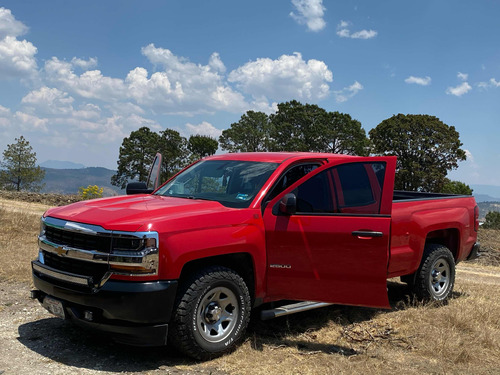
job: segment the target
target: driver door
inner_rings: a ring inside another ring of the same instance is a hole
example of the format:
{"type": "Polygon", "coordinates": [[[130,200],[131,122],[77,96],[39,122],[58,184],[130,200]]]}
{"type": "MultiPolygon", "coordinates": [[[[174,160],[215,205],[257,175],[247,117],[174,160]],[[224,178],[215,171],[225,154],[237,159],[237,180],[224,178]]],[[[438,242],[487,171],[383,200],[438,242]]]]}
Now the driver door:
{"type": "Polygon", "coordinates": [[[330,163],[313,171],[282,192],[267,205],[264,214],[268,260],[267,277],[267,294],[273,299],[307,300],[342,304],[378,307],[389,307],[386,285],[390,232],[392,199],[396,158],[392,157],[357,158],[356,162],[336,164],[330,163]],[[295,196],[295,208],[287,211],[279,208],[285,206],[295,196]]]}

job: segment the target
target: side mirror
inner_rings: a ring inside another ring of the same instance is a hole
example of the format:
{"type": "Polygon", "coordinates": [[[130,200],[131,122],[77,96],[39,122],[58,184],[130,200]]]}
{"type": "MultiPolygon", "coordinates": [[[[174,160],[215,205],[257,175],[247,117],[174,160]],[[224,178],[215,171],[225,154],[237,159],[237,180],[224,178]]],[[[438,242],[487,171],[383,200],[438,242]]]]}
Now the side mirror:
{"type": "Polygon", "coordinates": [[[153,190],[152,189],[148,189],[146,183],[142,182],[132,182],[126,185],[126,194],[128,195],[141,194],[149,194],[153,192],[153,190]]]}
{"type": "Polygon", "coordinates": [[[287,194],[280,200],[279,205],[279,209],[280,213],[287,215],[292,215],[296,213],[297,205],[297,200],[295,195],[291,193],[290,193],[288,194],[287,194]]]}

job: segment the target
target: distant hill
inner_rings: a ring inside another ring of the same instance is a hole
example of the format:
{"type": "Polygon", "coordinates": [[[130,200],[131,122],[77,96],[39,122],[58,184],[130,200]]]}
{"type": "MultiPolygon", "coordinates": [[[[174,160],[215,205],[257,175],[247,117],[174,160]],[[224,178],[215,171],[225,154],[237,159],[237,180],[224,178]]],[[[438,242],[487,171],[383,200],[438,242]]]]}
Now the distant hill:
{"type": "Polygon", "coordinates": [[[473,194],[477,202],[500,202],[500,186],[490,185],[484,185],[479,184],[470,186],[473,190],[473,194]]]}
{"type": "Polygon", "coordinates": [[[500,212],[500,202],[478,202],[479,212],[479,216],[480,220],[484,220],[485,217],[487,213],[491,211],[495,211],[500,212]]]}
{"type": "Polygon", "coordinates": [[[68,161],[51,160],[47,160],[39,164],[41,166],[39,167],[58,169],[81,169],[86,167],[85,165],[68,161]]]}
{"type": "Polygon", "coordinates": [[[481,194],[475,194],[475,193],[473,194],[476,200],[476,202],[500,202],[500,198],[496,198],[489,195],[481,194]]]}
{"type": "Polygon", "coordinates": [[[45,172],[45,177],[43,181],[45,185],[42,192],[47,193],[77,194],[79,187],[86,187],[89,185],[96,185],[104,188],[104,196],[122,195],[126,193],[122,190],[110,184],[111,176],[117,172],[115,171],[100,167],[87,167],[89,168],[71,169],[66,169],[44,168],[45,172]]]}

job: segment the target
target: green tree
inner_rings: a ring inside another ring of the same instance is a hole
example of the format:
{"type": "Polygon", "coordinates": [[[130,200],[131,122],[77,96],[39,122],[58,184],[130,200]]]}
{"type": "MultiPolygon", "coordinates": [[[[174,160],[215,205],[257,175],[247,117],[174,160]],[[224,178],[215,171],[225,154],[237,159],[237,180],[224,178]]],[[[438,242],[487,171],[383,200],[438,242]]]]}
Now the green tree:
{"type": "Polygon", "coordinates": [[[189,137],[187,146],[189,151],[190,151],[193,159],[199,159],[211,155],[215,154],[218,148],[218,141],[212,137],[200,135],[193,135],[189,137]]]}
{"type": "Polygon", "coordinates": [[[352,119],[350,115],[337,112],[328,112],[316,105],[306,104],[294,100],[292,101],[278,104],[277,112],[268,116],[264,113],[260,112],[249,111],[236,123],[231,124],[230,128],[223,131],[219,140],[222,149],[232,152],[285,151],[324,152],[363,155],[369,155],[369,141],[359,121],[352,119]]]}
{"type": "Polygon", "coordinates": [[[470,188],[470,186],[462,182],[450,180],[446,177],[442,188],[440,192],[445,193],[451,194],[468,195],[472,195],[473,191],[474,190],[470,188]]]}
{"type": "Polygon", "coordinates": [[[359,121],[352,119],[350,115],[338,112],[328,112],[316,105],[304,104],[297,101],[292,101],[278,104],[278,111],[270,116],[271,126],[270,134],[271,138],[271,147],[273,151],[300,151],[323,152],[357,155],[369,155],[369,141],[359,121]]]}
{"type": "Polygon", "coordinates": [[[29,143],[22,135],[20,138],[15,138],[16,142],[7,146],[6,150],[3,151],[3,160],[0,164],[0,185],[3,189],[21,191],[39,191],[44,186],[41,183],[45,175],[45,171],[36,165],[37,160],[36,155],[29,143]]]}
{"type": "Polygon", "coordinates": [[[315,131],[319,133],[319,138],[316,145],[311,145],[312,149],[319,152],[327,152],[331,153],[355,155],[366,156],[369,154],[369,142],[365,131],[362,127],[360,122],[354,119],[348,114],[337,112],[329,112],[326,117],[326,123],[318,125],[315,131]]]}
{"type": "Polygon", "coordinates": [[[141,127],[140,129],[131,132],[129,137],[124,138],[120,148],[117,172],[110,180],[113,185],[125,188],[129,180],[137,180],[141,182],[146,182],[151,164],[155,155],[159,150],[160,136],[146,127],[141,127]]]}
{"type": "Polygon", "coordinates": [[[246,114],[243,114],[238,122],[231,124],[230,128],[224,130],[219,138],[219,141],[222,149],[231,152],[250,152],[269,151],[269,118],[265,113],[261,112],[247,111],[246,114]]]}
{"type": "Polygon", "coordinates": [[[328,117],[327,112],[316,105],[306,104],[305,105],[295,100],[278,104],[278,111],[270,116],[271,126],[270,134],[271,138],[271,151],[318,151],[318,145],[326,143],[321,141],[322,137],[321,130],[327,127],[328,117]]]}
{"type": "Polygon", "coordinates": [[[436,117],[428,115],[409,115],[397,114],[383,121],[376,127],[369,132],[375,153],[385,155],[396,155],[398,158],[395,185],[396,189],[415,191],[441,191],[444,184],[447,172],[458,167],[458,161],[466,159],[465,151],[460,148],[462,144],[459,139],[459,134],[453,126],[446,125],[436,117]]]}
{"type": "Polygon", "coordinates": [[[186,138],[182,137],[179,132],[171,129],[165,129],[159,133],[158,153],[159,151],[163,156],[160,180],[161,184],[187,165],[191,159],[189,153],[187,145],[188,145],[186,138]]]}
{"type": "Polygon", "coordinates": [[[500,212],[492,211],[491,211],[486,214],[485,221],[482,227],[488,229],[500,229],[500,212]]]}

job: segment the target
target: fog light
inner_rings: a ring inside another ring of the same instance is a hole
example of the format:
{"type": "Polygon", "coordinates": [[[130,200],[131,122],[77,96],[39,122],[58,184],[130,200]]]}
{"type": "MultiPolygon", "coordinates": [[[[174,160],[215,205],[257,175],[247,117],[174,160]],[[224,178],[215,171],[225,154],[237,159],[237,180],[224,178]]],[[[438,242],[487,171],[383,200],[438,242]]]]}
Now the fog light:
{"type": "Polygon", "coordinates": [[[88,321],[93,321],[93,312],[89,311],[85,311],[84,314],[84,319],[88,321]]]}

